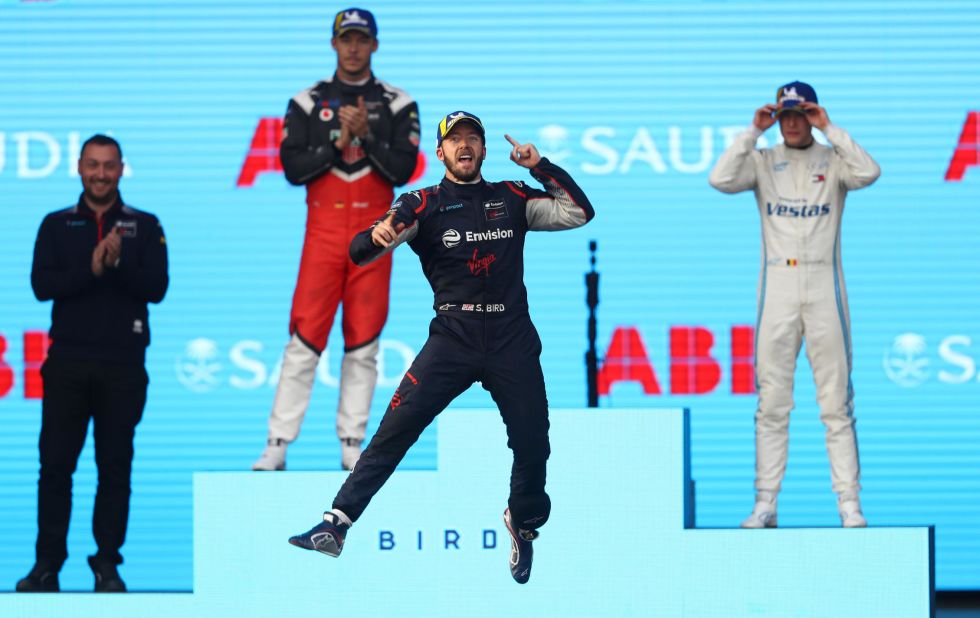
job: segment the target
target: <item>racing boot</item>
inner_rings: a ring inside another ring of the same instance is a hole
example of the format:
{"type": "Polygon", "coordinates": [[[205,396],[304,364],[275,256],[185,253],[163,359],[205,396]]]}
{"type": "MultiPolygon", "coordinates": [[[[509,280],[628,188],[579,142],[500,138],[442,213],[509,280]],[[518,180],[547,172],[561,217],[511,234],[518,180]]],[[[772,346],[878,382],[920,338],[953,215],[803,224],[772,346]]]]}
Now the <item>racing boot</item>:
{"type": "Polygon", "coordinates": [[[282,438],[269,438],[265,449],[258,459],[252,464],[252,471],[283,471],[286,467],[285,459],[287,443],[282,438]]]}
{"type": "Polygon", "coordinates": [[[343,547],[346,534],[351,524],[349,518],[337,511],[328,511],[323,514],[323,521],[319,523],[308,531],[289,538],[289,543],[300,548],[317,551],[333,557],[339,557],[343,547]]]}
{"type": "Polygon", "coordinates": [[[512,576],[517,583],[523,584],[528,582],[530,575],[533,557],[532,541],[538,537],[539,533],[534,530],[515,529],[511,517],[509,507],[504,512],[503,519],[511,539],[511,552],[509,562],[512,576]]]}
{"type": "Polygon", "coordinates": [[[361,447],[362,441],[351,438],[341,439],[341,460],[342,468],[349,471],[353,470],[354,466],[359,458],[362,451],[361,447]]]}
{"type": "Polygon", "coordinates": [[[838,503],[838,508],[842,527],[847,528],[863,528],[867,527],[867,522],[862,512],[860,502],[858,496],[853,493],[844,493],[839,496],[838,503]]]}
{"type": "Polygon", "coordinates": [[[776,497],[775,493],[764,491],[759,491],[756,496],[756,502],[753,510],[749,517],[740,524],[740,528],[749,529],[777,528],[776,497]]]}

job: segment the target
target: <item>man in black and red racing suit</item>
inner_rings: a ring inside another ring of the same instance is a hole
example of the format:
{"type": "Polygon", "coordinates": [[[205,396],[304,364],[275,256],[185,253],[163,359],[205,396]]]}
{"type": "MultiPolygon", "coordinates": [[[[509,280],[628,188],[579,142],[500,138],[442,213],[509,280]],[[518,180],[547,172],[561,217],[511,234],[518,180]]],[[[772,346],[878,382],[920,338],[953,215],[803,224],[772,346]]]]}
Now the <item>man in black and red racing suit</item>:
{"type": "Polygon", "coordinates": [[[350,9],[338,13],[334,21],[332,44],[337,53],[336,75],[297,94],[289,103],[285,118],[280,156],[289,183],[306,186],[308,214],[304,244],[289,324],[290,340],[285,350],[280,378],[269,421],[267,447],[253,466],[254,470],[285,470],[286,446],[297,438],[308,406],[316,370],[339,304],[343,304],[342,326],[345,345],[340,375],[340,390],[336,426],[341,448],[341,466],[350,470],[360,453],[377,376],[378,339],[387,317],[391,261],[389,256],[365,268],[356,268],[347,254],[350,239],[384,213],[392,201],[393,187],[407,182],[416,167],[420,135],[417,105],[407,93],[377,79],[370,70],[370,57],[378,47],[376,22],[368,10],[350,9]]]}
{"type": "Polygon", "coordinates": [[[448,115],[439,125],[437,155],[448,169],[441,184],[401,195],[385,218],[352,240],[350,255],[360,266],[389,253],[396,245],[407,242],[416,253],[434,293],[436,316],[431,323],[428,339],[395,392],[378,430],[321,523],[289,542],[335,556],[340,553],[348,526],[358,519],[420,434],[450,402],[477,381],[491,394],[502,415],[514,457],[509,501],[503,517],[512,541],[510,568],[514,580],[524,584],[530,576],[531,542],[550,514],[550,500],[545,490],[546,462],[550,454],[548,408],[540,360],[541,342],[529,316],[526,289],[523,282],[524,242],[527,231],[568,229],[582,226],[595,216],[589,200],[566,172],[542,157],[533,145],[513,142],[512,159],[545,185],[545,192],[518,181],[487,183],[479,172],[485,153],[485,132],[478,118],[463,111],[448,115]]]}

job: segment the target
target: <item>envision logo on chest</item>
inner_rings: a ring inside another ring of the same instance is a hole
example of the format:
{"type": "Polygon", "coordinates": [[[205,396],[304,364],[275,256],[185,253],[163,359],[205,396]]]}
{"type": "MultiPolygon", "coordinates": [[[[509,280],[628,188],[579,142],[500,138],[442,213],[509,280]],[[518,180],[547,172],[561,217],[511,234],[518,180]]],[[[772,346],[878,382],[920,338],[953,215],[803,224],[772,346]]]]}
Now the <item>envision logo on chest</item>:
{"type": "Polygon", "coordinates": [[[497,229],[485,232],[476,232],[466,231],[466,242],[478,242],[492,240],[508,239],[512,238],[514,233],[512,229],[497,229]]]}
{"type": "Polygon", "coordinates": [[[445,247],[450,248],[457,246],[460,242],[460,235],[458,231],[454,229],[449,229],[443,233],[442,237],[442,241],[445,247]]]}

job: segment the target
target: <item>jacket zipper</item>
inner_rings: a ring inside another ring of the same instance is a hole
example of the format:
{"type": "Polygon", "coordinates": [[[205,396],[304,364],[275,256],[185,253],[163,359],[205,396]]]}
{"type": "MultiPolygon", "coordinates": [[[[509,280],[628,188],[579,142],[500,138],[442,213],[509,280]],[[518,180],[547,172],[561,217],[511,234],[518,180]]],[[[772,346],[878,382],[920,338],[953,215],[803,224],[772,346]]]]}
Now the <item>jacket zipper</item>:
{"type": "MultiPolygon", "coordinates": [[[[488,316],[487,311],[487,281],[489,277],[489,267],[483,277],[482,311],[483,317],[483,354],[487,355],[487,344],[488,338],[487,331],[488,324],[487,320],[488,316]]],[[[477,206],[482,200],[474,197],[471,203],[473,208],[475,228],[476,232],[479,233],[486,231],[481,228],[479,216],[480,210],[477,206]]],[[[478,245],[482,250],[484,242],[481,241],[478,245]]]]}

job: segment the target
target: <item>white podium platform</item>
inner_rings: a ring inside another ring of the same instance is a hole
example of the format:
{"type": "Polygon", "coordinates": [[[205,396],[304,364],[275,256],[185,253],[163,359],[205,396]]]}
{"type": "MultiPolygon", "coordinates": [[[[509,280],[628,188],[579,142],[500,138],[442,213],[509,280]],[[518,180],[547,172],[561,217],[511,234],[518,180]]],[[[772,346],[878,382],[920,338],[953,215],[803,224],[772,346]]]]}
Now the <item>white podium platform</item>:
{"type": "Polygon", "coordinates": [[[63,595],[0,595],[0,615],[7,616],[344,616],[543,616],[788,617],[921,618],[933,615],[933,541],[931,528],[805,528],[749,531],[734,529],[692,530],[686,412],[677,409],[605,410],[553,410],[548,487],[554,509],[536,544],[531,581],[522,587],[511,580],[508,568],[509,541],[500,517],[506,504],[511,459],[499,414],[486,410],[449,410],[438,419],[439,470],[396,472],[349,534],[343,555],[337,559],[292,547],[285,539],[314,525],[345,478],[345,473],[196,473],[194,480],[194,592],[189,594],[63,595]]]}

